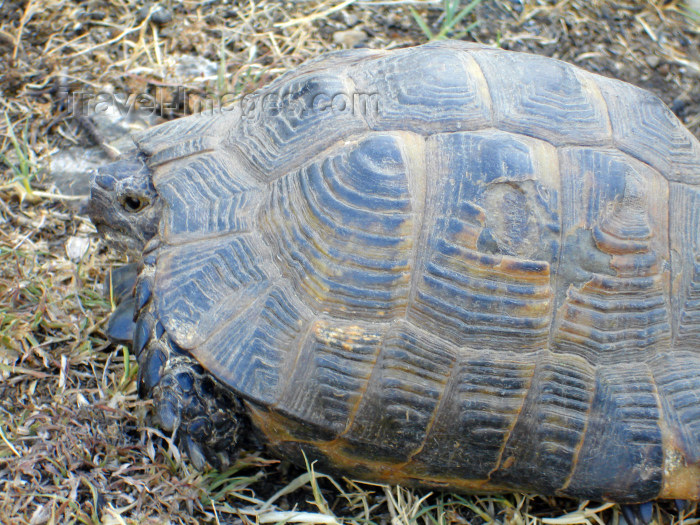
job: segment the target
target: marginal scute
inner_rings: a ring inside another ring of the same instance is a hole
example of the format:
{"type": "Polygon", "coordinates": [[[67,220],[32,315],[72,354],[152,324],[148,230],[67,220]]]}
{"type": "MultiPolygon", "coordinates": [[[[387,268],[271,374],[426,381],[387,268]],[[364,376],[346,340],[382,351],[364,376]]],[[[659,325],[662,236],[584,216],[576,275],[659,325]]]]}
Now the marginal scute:
{"type": "Polygon", "coordinates": [[[700,353],[700,188],[675,183],[671,185],[669,204],[671,259],[671,273],[676,276],[672,284],[671,302],[674,315],[673,326],[673,347],[679,350],[700,353]]]}
{"type": "Polygon", "coordinates": [[[209,370],[216,370],[218,379],[237,392],[243,393],[247,399],[267,405],[274,404],[280,399],[290,372],[297,360],[297,351],[312,320],[312,313],[282,284],[273,283],[264,291],[253,290],[249,297],[241,296],[231,298],[238,303],[238,311],[226,318],[219,316],[220,324],[207,340],[192,350],[193,355],[209,370]],[[247,306],[244,301],[253,299],[247,306]]]}
{"type": "Polygon", "coordinates": [[[358,109],[351,104],[339,104],[347,99],[352,101],[355,91],[351,82],[338,71],[319,70],[296,76],[283,83],[275,83],[243,100],[242,116],[236,128],[230,132],[226,143],[229,148],[241,151],[241,156],[249,162],[258,178],[263,181],[271,181],[298,167],[300,162],[300,151],[306,159],[313,157],[337,143],[368,129],[364,118],[358,109]]]}
{"type": "Polygon", "coordinates": [[[180,347],[190,350],[196,349],[230,318],[235,317],[258,297],[260,293],[270,287],[268,282],[275,275],[273,269],[264,265],[265,257],[260,252],[262,241],[253,234],[234,234],[227,237],[219,237],[186,244],[167,249],[158,255],[156,277],[157,301],[158,313],[168,333],[180,347]]]}
{"type": "Polygon", "coordinates": [[[546,140],[557,146],[567,144],[590,145],[612,144],[612,136],[605,103],[598,90],[595,77],[565,63],[536,55],[515,53],[491,49],[483,49],[472,53],[481,68],[486,78],[493,101],[494,120],[496,128],[546,140]]]}
{"type": "Polygon", "coordinates": [[[681,182],[689,184],[700,184],[700,143],[682,124],[671,111],[658,97],[647,91],[632,85],[600,77],[598,83],[608,105],[615,145],[628,154],[652,166],[670,181],[681,182]]]}
{"type": "Polygon", "coordinates": [[[342,433],[351,422],[377,360],[386,326],[362,323],[320,319],[314,322],[298,348],[300,353],[279,407],[282,411],[312,427],[314,432],[307,436],[296,435],[300,439],[330,440],[342,433]]]}
{"type": "Polygon", "coordinates": [[[237,119],[240,114],[238,110],[213,113],[212,112],[193,115],[188,118],[171,121],[135,135],[134,140],[140,150],[149,157],[149,162],[153,161],[153,155],[157,160],[156,164],[162,164],[170,160],[176,160],[181,157],[183,152],[190,154],[200,151],[209,149],[221,141],[221,137],[226,135],[226,131],[237,119]]]}
{"type": "Polygon", "coordinates": [[[695,353],[678,351],[673,353],[662,353],[652,359],[649,364],[661,400],[663,416],[669,429],[669,441],[668,448],[677,451],[683,461],[688,465],[700,466],[700,357],[695,353]]]}
{"type": "Polygon", "coordinates": [[[423,333],[404,321],[389,329],[384,337],[381,350],[370,381],[359,405],[351,427],[343,437],[347,440],[346,453],[366,458],[368,450],[372,450],[370,460],[382,460],[390,462],[404,462],[422,446],[440,405],[457,351],[429,334],[423,333]]]}
{"type": "Polygon", "coordinates": [[[660,426],[661,414],[655,387],[650,370],[644,363],[628,362],[597,368],[594,391],[583,441],[577,454],[574,468],[568,486],[561,492],[573,494],[580,498],[597,498],[601,493],[611,500],[621,502],[647,501],[658,497],[662,487],[663,465],[664,456],[660,426]]]}
{"type": "Polygon", "coordinates": [[[254,225],[252,216],[261,200],[260,190],[251,178],[245,176],[240,167],[231,157],[221,153],[212,153],[201,156],[163,172],[157,172],[154,178],[155,187],[166,204],[165,216],[162,224],[164,241],[175,244],[192,239],[199,239],[209,236],[219,236],[234,232],[250,231],[254,225]]]}
{"type": "Polygon", "coordinates": [[[194,155],[206,154],[212,152],[221,140],[217,138],[204,136],[190,139],[185,139],[170,146],[154,152],[148,158],[148,166],[152,169],[164,164],[176,161],[194,155]]]}
{"type": "Polygon", "coordinates": [[[537,354],[525,355],[510,351],[496,354],[469,347],[460,348],[448,383],[443,394],[443,407],[437,415],[424,441],[425,445],[415,457],[409,468],[413,476],[441,477],[447,472],[454,476],[470,479],[486,480],[501,460],[501,452],[521,410],[535,370],[537,354]]]}
{"type": "Polygon", "coordinates": [[[546,351],[539,358],[526,399],[501,455],[501,463],[488,479],[495,483],[524,488],[541,493],[553,493],[563,486],[568,476],[586,427],[591,400],[594,391],[595,371],[585,360],[571,356],[565,360],[546,351]],[[534,465],[538,475],[531,475],[534,465]]]}

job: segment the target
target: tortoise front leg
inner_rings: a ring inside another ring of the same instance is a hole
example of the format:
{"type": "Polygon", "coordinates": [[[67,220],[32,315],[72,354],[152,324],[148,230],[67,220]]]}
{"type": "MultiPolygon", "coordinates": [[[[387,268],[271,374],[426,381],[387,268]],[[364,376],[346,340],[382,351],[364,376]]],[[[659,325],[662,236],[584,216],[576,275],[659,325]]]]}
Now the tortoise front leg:
{"type": "Polygon", "coordinates": [[[161,366],[159,352],[149,349],[145,353],[142,364],[144,372],[140,378],[140,396],[147,397],[150,393],[154,402],[154,413],[157,423],[166,431],[177,437],[181,446],[190,458],[196,468],[201,469],[206,461],[220,469],[226,468],[235,456],[244,421],[243,407],[240,400],[224,389],[189,355],[180,355],[170,347],[164,351],[166,356],[161,366]],[[158,380],[151,386],[156,375],[158,380]]]}
{"type": "Polygon", "coordinates": [[[195,467],[201,469],[206,461],[218,468],[225,468],[235,456],[246,423],[246,419],[242,402],[201,367],[191,355],[174,344],[157,318],[154,303],[151,299],[153,276],[153,267],[147,264],[139,276],[134,293],[136,316],[132,347],[139,361],[139,395],[143,398],[152,397],[154,404],[153,418],[161,428],[174,436],[182,449],[190,458],[195,467]]]}

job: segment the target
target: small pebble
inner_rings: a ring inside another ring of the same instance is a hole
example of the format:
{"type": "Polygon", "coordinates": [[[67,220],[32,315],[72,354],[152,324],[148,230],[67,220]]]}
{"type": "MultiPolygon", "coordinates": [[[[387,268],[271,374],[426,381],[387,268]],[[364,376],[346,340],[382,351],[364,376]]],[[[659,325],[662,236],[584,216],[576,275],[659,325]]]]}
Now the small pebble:
{"type": "Polygon", "coordinates": [[[75,262],[79,262],[83,257],[87,251],[89,246],[89,238],[72,236],[65,242],[65,250],[67,255],[71,261],[75,262]]]}
{"type": "Polygon", "coordinates": [[[670,108],[673,112],[675,114],[680,118],[681,118],[685,115],[689,100],[679,97],[672,101],[670,108]]]}
{"type": "Polygon", "coordinates": [[[654,68],[655,68],[660,64],[661,58],[656,55],[649,55],[645,59],[649,67],[654,68]]]}
{"type": "Polygon", "coordinates": [[[148,15],[148,14],[150,10],[150,5],[147,4],[136,11],[136,19],[138,23],[142,22],[148,15]]]}
{"type": "Polygon", "coordinates": [[[172,21],[173,17],[172,13],[169,10],[162,6],[158,5],[154,10],[151,15],[151,21],[158,25],[165,25],[172,21]]]}
{"type": "Polygon", "coordinates": [[[365,41],[369,37],[364,31],[360,30],[347,30],[345,31],[338,31],[333,33],[333,40],[334,42],[342,45],[347,48],[352,48],[365,41]]]}
{"type": "Polygon", "coordinates": [[[653,517],[653,504],[650,502],[646,502],[639,505],[639,514],[641,518],[643,523],[647,524],[651,522],[653,517]]]}
{"type": "Polygon", "coordinates": [[[347,11],[342,11],[341,13],[343,20],[343,22],[346,26],[351,27],[355,25],[359,22],[359,18],[357,15],[350,13],[345,12],[347,11]]]}
{"type": "Polygon", "coordinates": [[[156,4],[154,8],[152,4],[147,4],[136,12],[137,22],[142,22],[151,12],[150,21],[157,25],[165,25],[172,21],[173,17],[172,13],[166,8],[161,5],[156,4]]]}

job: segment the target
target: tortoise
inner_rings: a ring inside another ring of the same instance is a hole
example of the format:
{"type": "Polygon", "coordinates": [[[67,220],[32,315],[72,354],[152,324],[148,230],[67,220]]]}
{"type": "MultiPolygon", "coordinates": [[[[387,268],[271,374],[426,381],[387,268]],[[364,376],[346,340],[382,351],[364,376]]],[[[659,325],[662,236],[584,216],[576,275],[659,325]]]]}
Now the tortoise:
{"type": "Polygon", "coordinates": [[[657,97],[639,87],[590,73],[559,60],[455,41],[390,51],[359,49],[332,53],[306,63],[238,103],[157,126],[134,137],[134,149],[93,176],[89,213],[100,232],[141,257],[132,296],[109,326],[114,338],[131,339],[139,361],[140,395],[153,398],[156,419],[166,431],[175,432],[194,464],[224,464],[248,436],[259,436],[274,452],[295,462],[318,461],[322,469],[366,480],[465,492],[518,491],[629,503],[668,498],[700,499],[700,144],[657,97]]]}

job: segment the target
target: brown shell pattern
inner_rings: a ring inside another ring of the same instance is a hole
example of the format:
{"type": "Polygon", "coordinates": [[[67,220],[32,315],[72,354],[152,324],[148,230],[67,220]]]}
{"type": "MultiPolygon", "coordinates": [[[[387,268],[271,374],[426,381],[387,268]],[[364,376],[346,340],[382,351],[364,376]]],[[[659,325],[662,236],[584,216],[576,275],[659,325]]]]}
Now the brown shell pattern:
{"type": "Polygon", "coordinates": [[[630,85],[591,74],[560,61],[451,41],[391,52],[362,50],[342,52],[308,63],[225,112],[178,121],[137,139],[155,173],[154,184],[169,206],[162,221],[154,291],[160,320],[171,339],[248,402],[252,418],[276,448],[293,457],[306,455],[342,472],[382,481],[467,490],[521,489],[596,499],[638,501],[661,497],[700,499],[700,144],[654,95],[630,85]]]}

